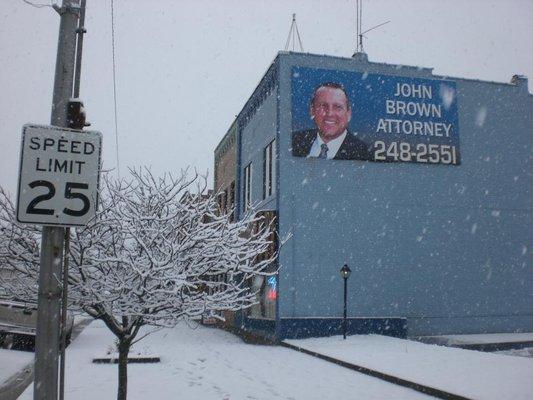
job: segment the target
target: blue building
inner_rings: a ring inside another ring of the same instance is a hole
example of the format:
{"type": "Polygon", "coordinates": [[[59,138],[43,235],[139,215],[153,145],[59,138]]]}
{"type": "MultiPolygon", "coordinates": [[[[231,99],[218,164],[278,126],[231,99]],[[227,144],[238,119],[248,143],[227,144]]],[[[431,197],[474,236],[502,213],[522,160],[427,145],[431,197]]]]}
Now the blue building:
{"type": "Polygon", "coordinates": [[[533,331],[533,269],[531,251],[533,244],[533,152],[533,100],[526,77],[514,76],[509,84],[433,75],[433,69],[369,62],[365,54],[356,53],[352,59],[300,53],[279,52],[215,152],[215,189],[226,189],[228,208],[235,204],[238,219],[249,206],[276,220],[279,237],[293,236],[279,249],[277,279],[259,279],[252,283],[259,292],[259,305],[231,320],[235,325],[276,339],[339,334],[343,309],[343,281],[338,271],[346,263],[352,271],[348,281],[348,332],[353,333],[375,332],[402,336],[533,331]],[[352,146],[346,151],[336,145],[324,150],[321,133],[343,120],[348,122],[340,138],[349,136],[352,146]],[[324,100],[327,92],[346,98],[346,108],[340,118],[333,116],[334,101],[324,100]],[[219,162],[225,159],[225,177],[221,178],[219,162]]]}

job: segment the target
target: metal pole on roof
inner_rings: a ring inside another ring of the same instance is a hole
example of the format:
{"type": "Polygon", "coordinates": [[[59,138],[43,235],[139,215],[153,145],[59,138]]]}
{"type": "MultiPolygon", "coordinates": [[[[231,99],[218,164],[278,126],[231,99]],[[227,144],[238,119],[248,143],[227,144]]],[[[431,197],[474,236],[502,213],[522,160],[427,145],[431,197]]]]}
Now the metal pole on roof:
{"type": "Polygon", "coordinates": [[[297,38],[301,53],[302,52],[304,51],[303,46],[297,25],[296,20],[296,15],[294,12],[292,15],[292,21],[291,26],[285,47],[285,51],[289,50],[291,39],[292,37],[292,51],[295,51],[296,41],[297,38]]]}

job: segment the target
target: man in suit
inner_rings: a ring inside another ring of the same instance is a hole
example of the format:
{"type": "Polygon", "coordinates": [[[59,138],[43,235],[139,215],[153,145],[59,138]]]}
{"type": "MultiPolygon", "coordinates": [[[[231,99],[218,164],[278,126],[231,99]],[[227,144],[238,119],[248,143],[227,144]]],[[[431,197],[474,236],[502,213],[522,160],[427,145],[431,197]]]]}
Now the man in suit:
{"type": "Polygon", "coordinates": [[[327,159],[347,159],[370,160],[370,155],[366,144],[349,132],[347,128],[351,118],[351,106],[346,91],[341,84],[326,82],[316,88],[313,94],[310,106],[310,114],[316,125],[316,128],[299,132],[294,132],[292,138],[292,155],[300,157],[315,157],[327,159]]]}

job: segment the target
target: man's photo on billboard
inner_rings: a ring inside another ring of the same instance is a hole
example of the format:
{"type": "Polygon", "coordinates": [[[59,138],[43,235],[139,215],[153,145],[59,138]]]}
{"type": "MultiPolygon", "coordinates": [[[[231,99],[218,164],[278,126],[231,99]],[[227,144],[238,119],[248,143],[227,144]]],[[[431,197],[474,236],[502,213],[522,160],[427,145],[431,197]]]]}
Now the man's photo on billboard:
{"type": "Polygon", "coordinates": [[[315,88],[309,102],[309,115],[314,124],[312,128],[292,133],[292,155],[299,157],[312,157],[328,159],[346,159],[369,160],[370,155],[366,144],[349,131],[349,125],[352,115],[352,105],[348,95],[343,85],[333,82],[323,82],[315,88]]]}

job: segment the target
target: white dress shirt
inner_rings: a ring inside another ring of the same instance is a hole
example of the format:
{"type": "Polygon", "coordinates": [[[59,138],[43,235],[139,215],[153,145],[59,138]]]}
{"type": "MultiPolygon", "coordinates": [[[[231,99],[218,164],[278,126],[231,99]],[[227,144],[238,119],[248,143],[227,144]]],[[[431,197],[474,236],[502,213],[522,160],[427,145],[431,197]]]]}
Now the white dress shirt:
{"type": "Polygon", "coordinates": [[[335,157],[343,142],[347,134],[347,130],[345,130],[340,136],[326,143],[323,141],[318,132],[317,131],[317,136],[313,143],[310,151],[307,157],[319,157],[321,150],[321,145],[326,144],[328,148],[327,159],[331,159],[335,157]]]}

